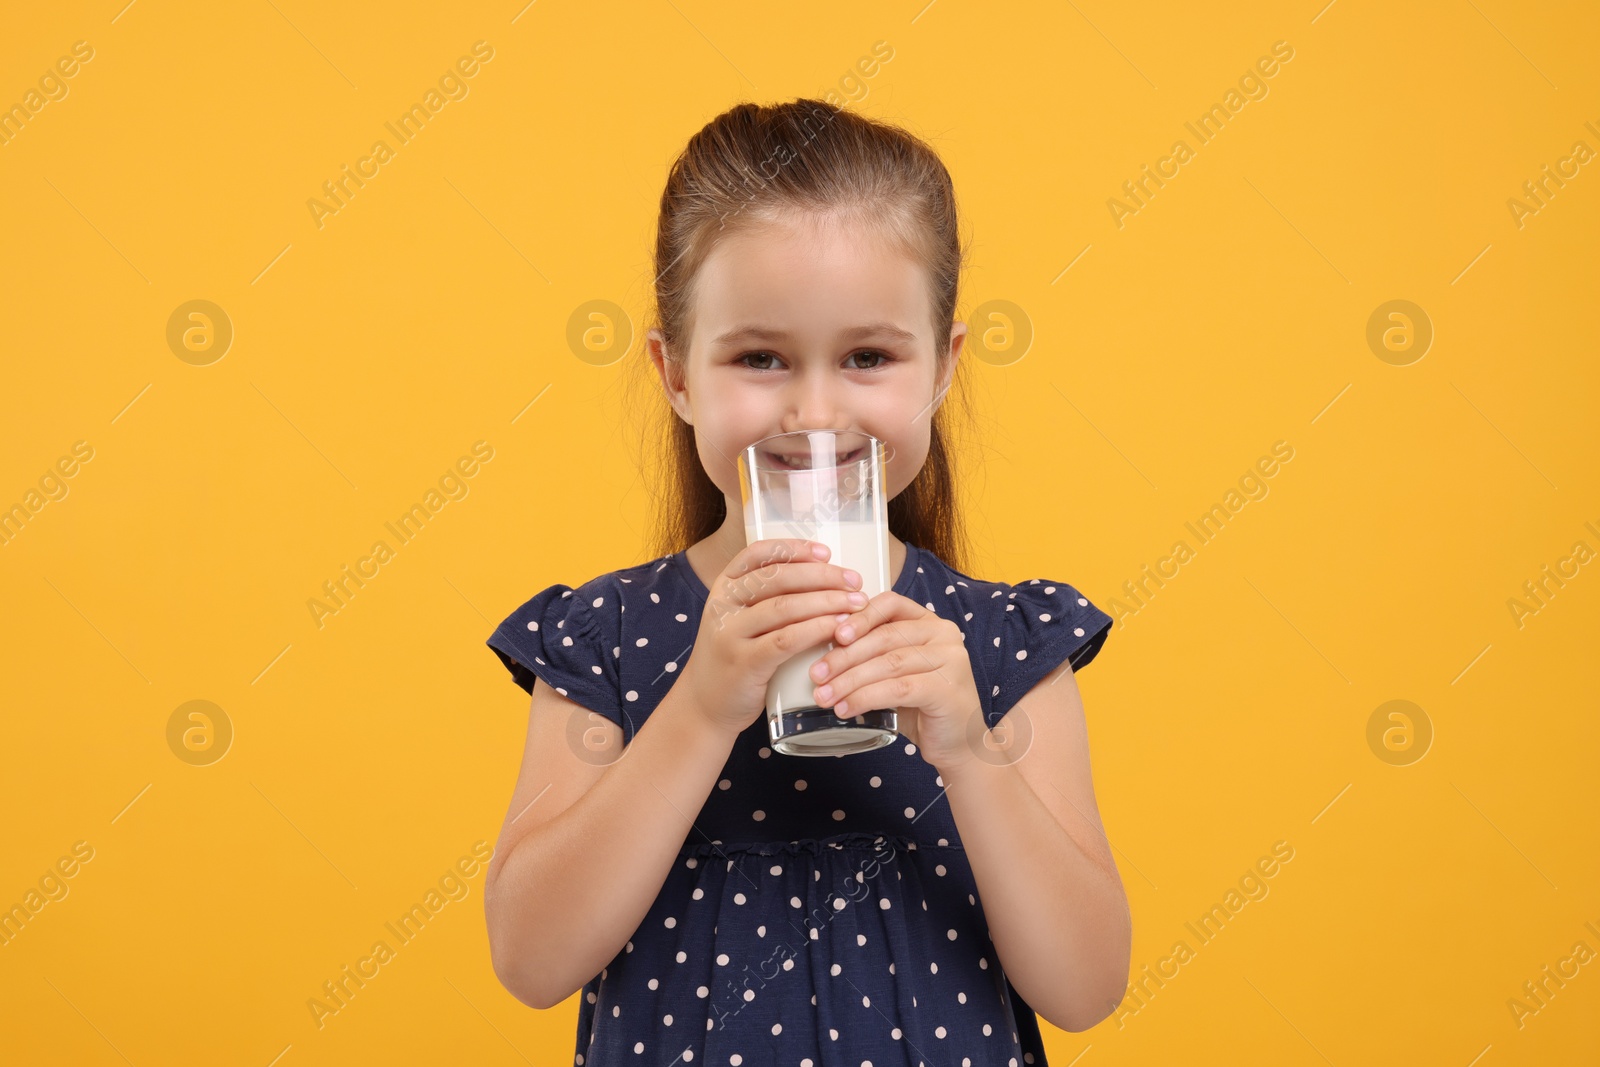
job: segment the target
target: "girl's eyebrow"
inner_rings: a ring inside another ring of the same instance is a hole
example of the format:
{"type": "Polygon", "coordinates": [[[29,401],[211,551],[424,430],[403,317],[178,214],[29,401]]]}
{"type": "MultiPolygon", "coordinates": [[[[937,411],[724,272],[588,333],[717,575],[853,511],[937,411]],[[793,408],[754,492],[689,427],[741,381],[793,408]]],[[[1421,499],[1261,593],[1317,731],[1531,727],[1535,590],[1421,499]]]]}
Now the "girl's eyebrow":
{"type": "MultiPolygon", "coordinates": [[[[854,342],[872,339],[882,339],[907,343],[916,342],[916,334],[888,322],[876,322],[849,328],[840,332],[839,341],[854,342]]],[[[788,331],[760,325],[751,324],[737,327],[718,336],[711,343],[716,346],[726,346],[751,341],[779,342],[789,340],[791,335],[788,331]]]]}

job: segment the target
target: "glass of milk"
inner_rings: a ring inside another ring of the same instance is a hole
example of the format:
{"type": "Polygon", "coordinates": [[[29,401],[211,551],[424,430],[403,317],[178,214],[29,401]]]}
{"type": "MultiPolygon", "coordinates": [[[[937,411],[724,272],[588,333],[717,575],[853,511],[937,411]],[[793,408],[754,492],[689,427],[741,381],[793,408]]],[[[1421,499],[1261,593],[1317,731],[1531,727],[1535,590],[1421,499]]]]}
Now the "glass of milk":
{"type": "MultiPolygon", "coordinates": [[[[886,447],[881,440],[863,433],[805,429],[762,439],[742,450],[738,460],[747,544],[774,538],[801,538],[828,544],[831,564],[857,571],[863,577],[861,590],[869,599],[890,588],[889,532],[885,483],[886,447]]],[[[899,736],[895,709],[875,709],[844,719],[815,703],[810,667],[837,645],[831,641],[806,649],[780,665],[768,685],[766,706],[771,747],[782,754],[802,756],[837,756],[873,750],[891,743],[899,736]]]]}

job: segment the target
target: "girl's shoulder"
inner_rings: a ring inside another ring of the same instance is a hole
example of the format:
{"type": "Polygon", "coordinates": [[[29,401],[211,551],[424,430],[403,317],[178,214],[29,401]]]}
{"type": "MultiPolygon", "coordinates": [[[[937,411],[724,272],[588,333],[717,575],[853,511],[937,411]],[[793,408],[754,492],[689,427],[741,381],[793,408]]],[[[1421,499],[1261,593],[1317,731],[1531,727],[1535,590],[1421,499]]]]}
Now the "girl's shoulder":
{"type": "Polygon", "coordinates": [[[962,628],[988,724],[992,727],[1035,685],[1066,660],[1075,672],[1090,664],[1103,646],[1115,621],[1074,585],[1059,579],[1032,577],[1013,583],[978,579],[956,570],[932,552],[918,548],[919,591],[926,597],[923,606],[955,621],[962,628]]]}
{"type": "Polygon", "coordinates": [[[645,600],[652,604],[682,603],[699,598],[703,593],[695,588],[698,580],[680,552],[599,574],[575,586],[557,582],[540,589],[509,615],[500,625],[520,624],[531,630],[539,629],[547,616],[555,623],[568,620],[586,630],[605,627],[607,620],[618,623],[630,604],[645,600]]]}
{"type": "Polygon", "coordinates": [[[619,723],[628,741],[663,691],[662,674],[670,684],[671,652],[684,650],[698,630],[702,597],[695,589],[693,572],[679,552],[597,575],[576,586],[556,582],[536,592],[502,620],[487,641],[516,684],[531,695],[535,678],[585,707],[619,723]],[[665,656],[663,664],[643,662],[665,656]]]}

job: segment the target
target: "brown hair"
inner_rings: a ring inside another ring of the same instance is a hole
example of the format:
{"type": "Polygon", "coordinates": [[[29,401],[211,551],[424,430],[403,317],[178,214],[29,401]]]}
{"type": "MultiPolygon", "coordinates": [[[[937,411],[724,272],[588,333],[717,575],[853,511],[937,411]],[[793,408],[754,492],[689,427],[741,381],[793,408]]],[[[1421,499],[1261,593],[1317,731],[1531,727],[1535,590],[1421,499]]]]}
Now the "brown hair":
{"type": "MultiPolygon", "coordinates": [[[[768,106],[742,103],[716,117],[692,137],[671,168],[661,199],[654,255],[654,328],[661,330],[669,360],[680,363],[687,357],[697,272],[720,235],[807,211],[872,224],[926,267],[935,340],[936,382],[947,367],[960,275],[968,256],[959,239],[957,209],[951,177],[932,147],[900,127],[866,118],[816,98],[768,106]]],[[[929,454],[914,480],[887,505],[893,535],[931,552],[958,571],[967,572],[972,552],[957,501],[951,419],[958,416],[971,426],[964,358],[959,360],[945,399],[931,419],[929,454]]],[[[692,426],[682,420],[660,394],[655,446],[642,451],[656,462],[658,477],[645,476],[655,504],[651,551],[661,556],[682,550],[715,532],[726,519],[726,500],[700,464],[692,426]]],[[[646,357],[633,362],[647,384],[652,364],[646,357]]]]}

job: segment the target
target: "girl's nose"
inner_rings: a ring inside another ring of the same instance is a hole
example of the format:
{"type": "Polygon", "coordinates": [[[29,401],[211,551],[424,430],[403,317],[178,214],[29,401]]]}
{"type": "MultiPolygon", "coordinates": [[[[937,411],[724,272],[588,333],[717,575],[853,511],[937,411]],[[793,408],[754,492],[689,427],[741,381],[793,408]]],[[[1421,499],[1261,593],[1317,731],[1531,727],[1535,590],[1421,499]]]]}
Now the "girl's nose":
{"type": "Polygon", "coordinates": [[[838,398],[835,394],[832,382],[824,381],[795,381],[792,394],[788,399],[786,415],[790,424],[789,430],[814,429],[834,429],[843,430],[849,427],[849,419],[841,410],[838,398]]]}

